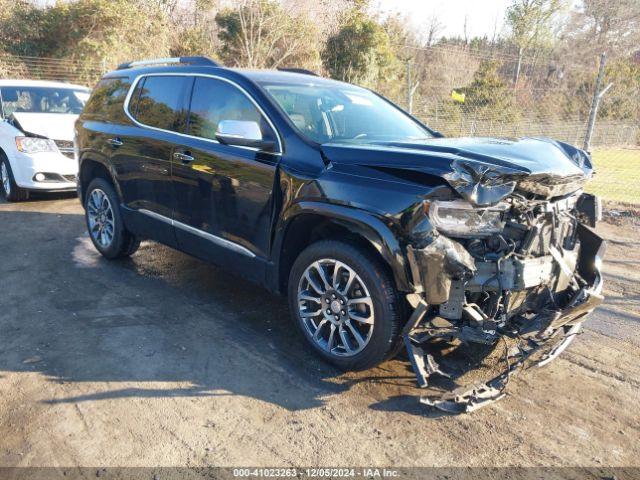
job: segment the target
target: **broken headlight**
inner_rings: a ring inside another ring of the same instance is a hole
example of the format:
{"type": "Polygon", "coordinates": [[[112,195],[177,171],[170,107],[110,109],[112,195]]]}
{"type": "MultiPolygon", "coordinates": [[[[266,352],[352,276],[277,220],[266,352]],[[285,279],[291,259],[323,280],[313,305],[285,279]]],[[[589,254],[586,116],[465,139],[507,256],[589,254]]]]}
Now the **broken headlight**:
{"type": "Polygon", "coordinates": [[[508,206],[507,204],[499,204],[492,207],[476,208],[464,200],[457,200],[453,201],[435,201],[425,204],[425,209],[433,226],[440,232],[456,237],[470,237],[487,236],[501,231],[504,226],[503,215],[508,206]]]}

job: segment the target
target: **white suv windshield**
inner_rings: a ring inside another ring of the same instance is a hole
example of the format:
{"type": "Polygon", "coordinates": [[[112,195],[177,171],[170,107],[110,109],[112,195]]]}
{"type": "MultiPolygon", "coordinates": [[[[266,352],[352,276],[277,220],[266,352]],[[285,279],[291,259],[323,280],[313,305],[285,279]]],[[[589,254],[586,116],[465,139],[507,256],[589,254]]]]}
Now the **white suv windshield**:
{"type": "Polygon", "coordinates": [[[89,92],[85,90],[81,90],[66,88],[22,86],[4,86],[0,88],[0,93],[2,100],[2,110],[6,118],[14,112],[39,113],[80,114],[89,96],[89,92]]]}
{"type": "Polygon", "coordinates": [[[364,143],[384,141],[404,141],[431,138],[431,134],[410,117],[394,106],[370,91],[358,87],[323,85],[278,84],[261,83],[261,85],[286,113],[299,131],[312,140],[318,143],[364,143]]]}

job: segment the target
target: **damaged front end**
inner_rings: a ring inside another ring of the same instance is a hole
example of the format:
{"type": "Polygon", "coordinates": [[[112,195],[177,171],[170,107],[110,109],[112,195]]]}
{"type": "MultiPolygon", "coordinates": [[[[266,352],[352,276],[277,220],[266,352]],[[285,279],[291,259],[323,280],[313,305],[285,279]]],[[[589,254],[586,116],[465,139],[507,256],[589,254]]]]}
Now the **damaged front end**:
{"type": "Polygon", "coordinates": [[[436,399],[422,397],[422,403],[449,412],[467,412],[502,398],[508,377],[536,353],[542,365],[562,352],[579,331],[586,315],[603,301],[600,267],[606,243],[592,230],[599,216],[599,203],[596,198],[579,190],[567,193],[578,185],[576,177],[560,181],[519,182],[511,176],[491,179],[493,190],[480,180],[474,187],[470,182],[463,188],[450,181],[463,199],[425,202],[418,220],[414,222],[406,249],[415,291],[407,297],[415,309],[405,328],[404,339],[420,388],[428,385],[430,375],[444,374],[429,352],[430,344],[436,339],[491,345],[497,344],[503,338],[513,339],[514,345],[505,352],[506,371],[486,383],[456,390],[436,399]]]}

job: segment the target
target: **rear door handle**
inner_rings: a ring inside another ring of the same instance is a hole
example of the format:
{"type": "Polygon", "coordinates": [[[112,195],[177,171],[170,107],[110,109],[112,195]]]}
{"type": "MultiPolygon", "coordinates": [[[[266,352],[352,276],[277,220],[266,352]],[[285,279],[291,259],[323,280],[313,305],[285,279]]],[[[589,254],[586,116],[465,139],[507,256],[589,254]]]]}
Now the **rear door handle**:
{"type": "Polygon", "coordinates": [[[123,142],[118,138],[112,138],[107,140],[108,141],[106,142],[115,147],[119,147],[123,145],[123,142]]]}
{"type": "Polygon", "coordinates": [[[187,153],[183,153],[177,152],[173,155],[176,160],[180,161],[184,164],[189,164],[196,160],[195,159],[195,158],[187,153]]]}

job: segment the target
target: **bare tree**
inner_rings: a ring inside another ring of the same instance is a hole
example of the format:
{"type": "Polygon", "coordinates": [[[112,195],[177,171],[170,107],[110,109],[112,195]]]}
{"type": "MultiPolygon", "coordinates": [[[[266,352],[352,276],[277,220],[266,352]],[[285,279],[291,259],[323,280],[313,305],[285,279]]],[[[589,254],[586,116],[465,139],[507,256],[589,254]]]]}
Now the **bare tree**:
{"type": "Polygon", "coordinates": [[[584,0],[582,4],[572,12],[570,19],[563,33],[570,50],[579,44],[582,53],[588,52],[592,56],[606,51],[611,59],[620,56],[626,56],[638,51],[640,43],[640,0],[584,0]]]}
{"type": "Polygon", "coordinates": [[[430,15],[426,23],[426,46],[432,46],[436,42],[440,35],[443,31],[445,26],[442,22],[438,14],[434,13],[435,14],[430,15]]]}
{"type": "Polygon", "coordinates": [[[293,63],[297,66],[306,66],[313,68],[319,64],[319,57],[317,33],[309,19],[301,15],[295,15],[284,10],[278,2],[271,0],[245,0],[236,8],[222,10],[215,16],[219,30],[218,34],[223,43],[221,54],[226,64],[257,68],[276,68],[293,63]]]}
{"type": "Polygon", "coordinates": [[[181,0],[145,0],[148,5],[155,7],[159,9],[171,17],[174,14],[181,0]]]}
{"type": "Polygon", "coordinates": [[[511,31],[511,39],[519,51],[512,83],[517,84],[520,76],[523,55],[527,49],[540,47],[551,38],[553,19],[565,7],[565,0],[513,0],[507,11],[506,22],[511,31]]]}
{"type": "Polygon", "coordinates": [[[493,29],[491,42],[492,48],[495,46],[498,36],[499,15],[497,12],[495,17],[493,29]]]}
{"type": "Polygon", "coordinates": [[[465,14],[463,28],[463,36],[465,45],[468,45],[469,43],[468,28],[468,14],[465,14]]]}
{"type": "Polygon", "coordinates": [[[352,0],[281,0],[283,6],[286,11],[294,12],[297,14],[303,14],[308,17],[313,19],[314,23],[319,31],[322,40],[325,40],[339,29],[343,14],[354,6],[352,0]]]}

